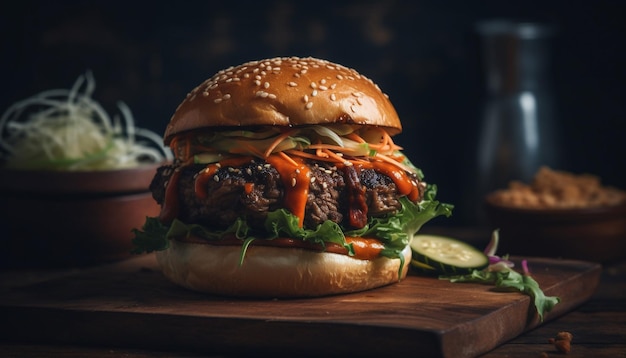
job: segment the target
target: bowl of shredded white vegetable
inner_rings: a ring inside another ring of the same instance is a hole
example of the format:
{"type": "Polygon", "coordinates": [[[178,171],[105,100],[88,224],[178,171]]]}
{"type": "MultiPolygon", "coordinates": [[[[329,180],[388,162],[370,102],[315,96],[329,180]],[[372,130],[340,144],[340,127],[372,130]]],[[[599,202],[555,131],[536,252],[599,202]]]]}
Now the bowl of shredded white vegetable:
{"type": "Polygon", "coordinates": [[[131,230],[142,225],[146,216],[157,216],[159,208],[151,197],[149,186],[157,168],[172,159],[169,149],[163,146],[162,137],[148,130],[136,127],[131,111],[123,102],[117,103],[121,114],[111,117],[92,96],[96,86],[93,75],[88,71],[69,89],[48,90],[14,104],[6,110],[0,120],[0,224],[3,228],[1,243],[6,249],[0,261],[9,265],[82,265],[122,259],[130,256],[132,235],[131,230]]]}

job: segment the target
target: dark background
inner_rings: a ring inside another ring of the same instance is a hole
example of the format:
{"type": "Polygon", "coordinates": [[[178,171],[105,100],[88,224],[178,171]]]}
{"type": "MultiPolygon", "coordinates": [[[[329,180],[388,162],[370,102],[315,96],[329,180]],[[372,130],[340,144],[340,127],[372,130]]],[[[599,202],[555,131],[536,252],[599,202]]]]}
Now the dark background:
{"type": "Polygon", "coordinates": [[[562,149],[564,156],[559,169],[597,174],[605,184],[625,187],[626,141],[624,134],[626,115],[626,39],[624,33],[624,1],[448,1],[426,0],[402,1],[271,1],[164,1],[160,2],[110,1],[34,1],[4,2],[0,7],[0,107],[3,111],[13,103],[47,89],[68,88],[87,70],[92,70],[97,84],[94,96],[112,114],[117,112],[115,103],[120,100],[129,105],[139,126],[162,133],[173,112],[188,91],[220,69],[250,60],[278,56],[316,56],[354,68],[378,83],[395,105],[406,129],[396,139],[416,165],[423,169],[428,181],[438,184],[440,200],[458,205],[455,215],[444,223],[451,225],[472,223],[465,201],[472,195],[473,162],[481,107],[484,99],[484,83],[475,24],[481,20],[497,18],[544,22],[556,25],[559,30],[551,49],[553,64],[550,74],[557,102],[559,131],[563,138],[562,149]]]}

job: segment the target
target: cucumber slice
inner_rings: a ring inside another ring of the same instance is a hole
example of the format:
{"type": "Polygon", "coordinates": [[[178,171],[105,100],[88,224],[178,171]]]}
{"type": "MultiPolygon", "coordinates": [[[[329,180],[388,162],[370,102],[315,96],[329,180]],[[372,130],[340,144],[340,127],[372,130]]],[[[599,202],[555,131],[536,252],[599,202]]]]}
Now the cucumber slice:
{"type": "Polygon", "coordinates": [[[412,267],[416,268],[425,273],[438,274],[466,274],[476,269],[482,269],[488,266],[489,260],[486,254],[469,244],[453,238],[434,235],[415,235],[410,244],[413,257],[411,262],[412,267]]]}

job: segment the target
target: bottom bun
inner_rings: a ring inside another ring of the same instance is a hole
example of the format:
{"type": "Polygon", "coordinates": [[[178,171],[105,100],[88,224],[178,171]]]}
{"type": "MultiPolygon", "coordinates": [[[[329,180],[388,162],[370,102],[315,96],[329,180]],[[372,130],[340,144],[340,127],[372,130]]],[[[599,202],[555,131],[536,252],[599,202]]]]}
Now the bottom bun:
{"type": "Polygon", "coordinates": [[[221,295],[234,296],[276,298],[321,296],[362,291],[398,282],[406,276],[411,258],[411,249],[407,246],[402,252],[404,259],[404,265],[399,277],[400,260],[381,257],[374,260],[355,259],[346,255],[331,253],[323,253],[293,248],[283,248],[260,246],[252,246],[248,247],[243,264],[239,265],[241,246],[223,246],[187,243],[173,240],[169,249],[157,252],[157,259],[165,276],[174,283],[193,290],[221,295]]]}

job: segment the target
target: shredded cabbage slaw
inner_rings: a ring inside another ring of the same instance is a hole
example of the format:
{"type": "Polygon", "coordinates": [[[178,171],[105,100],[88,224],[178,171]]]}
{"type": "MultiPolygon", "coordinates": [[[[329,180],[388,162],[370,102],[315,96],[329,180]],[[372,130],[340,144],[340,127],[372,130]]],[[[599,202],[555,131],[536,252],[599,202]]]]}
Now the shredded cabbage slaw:
{"type": "Polygon", "coordinates": [[[2,159],[6,168],[40,170],[112,170],[136,167],[144,163],[158,163],[173,159],[170,149],[163,146],[161,136],[147,129],[137,128],[132,114],[128,106],[122,102],[117,102],[121,116],[110,117],[98,102],[91,97],[96,87],[93,74],[89,71],[77,79],[71,89],[54,89],[45,91],[14,104],[0,117],[0,149],[2,149],[2,159]]]}

